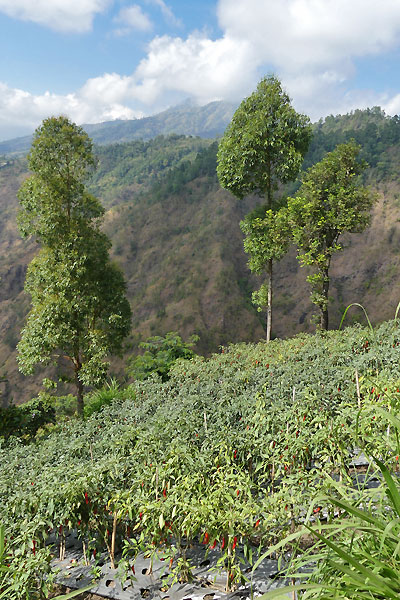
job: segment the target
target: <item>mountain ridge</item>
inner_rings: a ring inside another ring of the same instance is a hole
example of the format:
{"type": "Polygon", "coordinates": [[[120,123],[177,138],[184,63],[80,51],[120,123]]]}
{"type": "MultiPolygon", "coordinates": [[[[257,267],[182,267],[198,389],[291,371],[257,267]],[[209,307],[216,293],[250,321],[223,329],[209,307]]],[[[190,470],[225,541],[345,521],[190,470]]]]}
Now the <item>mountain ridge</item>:
{"type": "MultiPolygon", "coordinates": [[[[104,145],[115,143],[121,143],[141,139],[146,141],[159,135],[178,134],[197,136],[205,138],[213,138],[222,134],[231,119],[236,108],[236,104],[220,101],[215,101],[202,106],[194,106],[189,103],[183,103],[151,116],[130,120],[116,120],[93,124],[83,124],[83,128],[93,140],[95,144],[104,145]]],[[[28,152],[32,141],[32,135],[0,141],[0,155],[22,156],[28,152]]]]}

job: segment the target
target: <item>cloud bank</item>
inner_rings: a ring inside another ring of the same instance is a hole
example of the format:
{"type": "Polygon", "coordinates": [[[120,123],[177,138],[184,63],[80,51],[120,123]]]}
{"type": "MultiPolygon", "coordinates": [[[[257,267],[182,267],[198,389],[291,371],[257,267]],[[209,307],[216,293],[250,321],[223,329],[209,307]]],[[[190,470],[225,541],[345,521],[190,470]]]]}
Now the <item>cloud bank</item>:
{"type": "MultiPolygon", "coordinates": [[[[170,98],[178,100],[189,96],[201,104],[218,99],[239,100],[252,91],[263,74],[273,72],[282,79],[298,110],[306,111],[314,120],[324,115],[379,104],[390,114],[400,113],[400,94],[391,97],[384,93],[376,94],[371,90],[349,91],[356,70],[355,59],[382,55],[400,46],[400,4],[398,0],[319,0],[219,0],[217,13],[222,35],[214,40],[206,32],[195,32],[185,38],[167,35],[155,37],[148,45],[146,55],[129,76],[107,73],[88,80],[82,88],[64,96],[48,93],[38,96],[0,85],[0,125],[4,132],[4,124],[19,119],[29,129],[37,125],[43,117],[60,112],[66,113],[79,123],[140,116],[166,107],[170,98]]],[[[40,0],[34,4],[29,0],[0,0],[0,9],[8,14],[42,23],[54,28],[63,26],[66,30],[79,20],[82,30],[90,28],[94,15],[106,9],[109,0],[40,0]]],[[[137,4],[120,10],[119,17],[122,26],[149,31],[152,22],[137,4]]],[[[163,0],[147,0],[147,4],[157,4],[166,16],[174,17],[163,0]]]]}
{"type": "Polygon", "coordinates": [[[0,0],[0,11],[11,17],[43,25],[57,31],[82,33],[89,31],[92,27],[93,20],[95,15],[102,12],[111,4],[112,0],[4,0],[0,0]]]}

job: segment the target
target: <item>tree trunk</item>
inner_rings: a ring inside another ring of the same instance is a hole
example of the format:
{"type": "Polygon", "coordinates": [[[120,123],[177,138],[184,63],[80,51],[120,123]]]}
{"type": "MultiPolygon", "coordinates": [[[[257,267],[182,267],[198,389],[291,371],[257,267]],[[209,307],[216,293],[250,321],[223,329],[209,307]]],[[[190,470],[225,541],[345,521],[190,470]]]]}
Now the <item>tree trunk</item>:
{"type": "Polygon", "coordinates": [[[272,284],[273,266],[273,262],[270,258],[267,264],[267,274],[268,296],[267,302],[266,325],[266,340],[268,343],[271,339],[272,317],[272,284]]]}
{"type": "MultiPolygon", "coordinates": [[[[266,326],[266,340],[268,343],[271,339],[272,317],[272,275],[273,267],[272,269],[273,262],[270,258],[267,263],[267,276],[268,294],[267,303],[266,326]]],[[[271,163],[269,160],[267,166],[268,177],[267,200],[267,210],[272,209],[273,193],[271,178],[271,163]]]]}
{"type": "Polygon", "coordinates": [[[329,325],[328,310],[328,300],[329,286],[330,280],[329,282],[328,268],[323,271],[323,275],[322,294],[325,300],[324,304],[321,308],[321,318],[320,325],[322,330],[328,330],[329,325]]]}
{"type": "Polygon", "coordinates": [[[83,398],[83,384],[79,377],[79,372],[82,366],[79,360],[75,363],[75,380],[77,391],[77,412],[78,416],[83,416],[84,403],[83,398]]]}

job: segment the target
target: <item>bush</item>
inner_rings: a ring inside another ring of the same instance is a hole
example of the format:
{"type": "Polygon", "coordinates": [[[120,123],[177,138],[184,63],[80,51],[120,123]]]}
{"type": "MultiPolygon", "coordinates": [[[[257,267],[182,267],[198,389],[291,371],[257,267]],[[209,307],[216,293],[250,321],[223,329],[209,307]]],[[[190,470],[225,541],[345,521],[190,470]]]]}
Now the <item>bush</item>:
{"type": "Polygon", "coordinates": [[[12,435],[29,440],[33,439],[39,429],[50,423],[54,424],[56,420],[54,415],[56,415],[53,400],[51,396],[47,394],[39,394],[39,396],[31,400],[20,406],[16,406],[12,404],[6,408],[0,408],[0,437],[7,439],[12,435]]]}
{"type": "Polygon", "coordinates": [[[146,342],[141,343],[139,347],[145,350],[144,354],[136,356],[130,359],[127,369],[127,374],[137,380],[146,380],[151,374],[156,373],[161,377],[164,382],[168,380],[170,370],[178,359],[191,359],[196,355],[191,348],[196,344],[199,339],[198,335],[192,335],[187,343],[183,342],[182,338],[175,332],[168,332],[165,337],[159,336],[153,336],[148,338],[146,342]]]}

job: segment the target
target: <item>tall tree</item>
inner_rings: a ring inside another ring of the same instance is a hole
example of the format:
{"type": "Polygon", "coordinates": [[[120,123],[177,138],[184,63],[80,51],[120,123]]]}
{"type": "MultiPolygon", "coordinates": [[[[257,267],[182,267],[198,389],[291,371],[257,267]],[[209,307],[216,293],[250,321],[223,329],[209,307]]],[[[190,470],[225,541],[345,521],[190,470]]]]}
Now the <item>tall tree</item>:
{"type": "Polygon", "coordinates": [[[99,385],[105,377],[108,365],[105,359],[107,355],[121,351],[123,338],[130,332],[131,310],[125,294],[125,283],[121,271],[109,259],[111,243],[105,234],[100,231],[101,219],[104,211],[99,202],[85,190],[85,182],[95,165],[91,140],[82,129],[63,116],[46,119],[36,131],[28,160],[32,174],[21,187],[18,194],[21,207],[17,218],[22,236],[33,236],[42,247],[28,268],[25,289],[32,297],[32,306],[18,345],[19,368],[25,374],[32,374],[37,364],[57,363],[60,358],[67,359],[71,365],[77,390],[78,414],[83,413],[83,385],[99,385]]]}
{"type": "Polygon", "coordinates": [[[298,257],[302,265],[308,265],[314,268],[315,272],[307,277],[312,289],[311,300],[320,309],[320,327],[328,330],[329,322],[328,312],[329,296],[329,270],[333,254],[343,249],[338,239],[343,232],[361,232],[370,224],[371,208],[376,197],[366,187],[362,186],[359,176],[367,165],[357,159],[361,148],[353,141],[339,145],[319,162],[310,168],[303,177],[303,182],[296,196],[287,200],[293,236],[299,250],[298,257]]]}
{"type": "MultiPolygon", "coordinates": [[[[253,94],[243,101],[235,113],[219,144],[217,172],[221,186],[232,192],[235,196],[241,199],[252,192],[265,198],[264,208],[266,221],[270,221],[266,211],[275,212],[281,208],[282,202],[276,194],[279,184],[295,180],[300,169],[304,155],[308,148],[311,137],[311,128],[309,118],[296,112],[292,106],[289,97],[283,89],[279,80],[275,76],[262,78],[253,94]]],[[[257,272],[266,271],[267,277],[268,299],[266,334],[268,342],[271,336],[272,314],[272,290],[273,260],[279,259],[280,249],[276,255],[272,249],[262,269],[257,268],[257,272]]]]}

